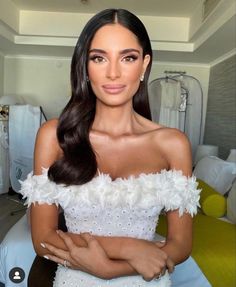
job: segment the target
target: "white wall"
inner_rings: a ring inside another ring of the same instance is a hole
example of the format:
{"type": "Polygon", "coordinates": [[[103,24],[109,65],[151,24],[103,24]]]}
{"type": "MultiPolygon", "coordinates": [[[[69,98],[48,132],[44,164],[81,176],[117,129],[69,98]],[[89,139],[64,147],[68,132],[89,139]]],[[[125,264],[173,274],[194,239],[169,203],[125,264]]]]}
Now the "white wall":
{"type": "Polygon", "coordinates": [[[4,88],[4,55],[0,53],[0,97],[3,96],[4,88]]]}
{"type": "Polygon", "coordinates": [[[5,70],[4,91],[5,95],[14,95],[24,99],[25,102],[34,105],[41,105],[48,119],[58,116],[68,100],[70,93],[70,59],[42,57],[25,57],[5,57],[5,70]]]}
{"type": "MultiPolygon", "coordinates": [[[[203,91],[203,113],[202,132],[202,138],[203,137],[204,133],[205,120],[207,103],[208,93],[209,80],[210,70],[210,66],[208,65],[188,64],[182,63],[154,62],[152,66],[152,68],[150,76],[150,81],[155,80],[153,79],[165,76],[164,71],[168,70],[169,71],[185,71],[187,75],[193,76],[194,77],[199,80],[200,83],[203,91]]],[[[203,138],[201,140],[202,142],[203,138]]]]}

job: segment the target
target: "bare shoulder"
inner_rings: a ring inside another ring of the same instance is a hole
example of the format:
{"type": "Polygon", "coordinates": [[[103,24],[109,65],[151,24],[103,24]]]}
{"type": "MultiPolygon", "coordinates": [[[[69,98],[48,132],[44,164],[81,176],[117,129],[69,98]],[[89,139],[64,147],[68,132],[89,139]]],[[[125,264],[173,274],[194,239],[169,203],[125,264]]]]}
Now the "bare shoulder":
{"type": "Polygon", "coordinates": [[[163,145],[164,148],[167,144],[169,148],[170,147],[177,145],[176,144],[180,145],[187,146],[189,145],[189,141],[186,135],[181,131],[175,128],[170,128],[151,121],[147,119],[140,116],[139,119],[140,122],[144,128],[145,133],[149,134],[152,139],[153,142],[159,147],[163,145]]]}
{"type": "Polygon", "coordinates": [[[58,119],[54,118],[56,119],[51,119],[42,124],[42,125],[39,130],[40,133],[44,133],[45,135],[49,134],[49,136],[52,135],[50,136],[56,135],[56,132],[58,123],[58,119]]]}
{"type": "Polygon", "coordinates": [[[192,159],[191,146],[189,141],[187,137],[184,133],[177,129],[171,128],[163,127],[156,130],[154,134],[154,141],[156,150],[160,151],[163,156],[168,163],[169,169],[182,170],[185,175],[191,175],[192,165],[192,159]]]}
{"type": "Polygon", "coordinates": [[[57,137],[57,133],[58,119],[51,119],[44,123],[40,128],[37,135],[37,141],[43,142],[43,145],[47,145],[49,149],[50,148],[53,148],[54,150],[59,152],[60,150],[60,149],[57,137]]]}
{"type": "Polygon", "coordinates": [[[57,138],[57,130],[58,120],[56,119],[51,119],[53,120],[49,120],[42,125],[38,131],[36,139],[34,155],[34,172],[37,174],[41,173],[41,167],[48,167],[54,162],[62,156],[62,151],[59,145],[57,138]]]}
{"type": "Polygon", "coordinates": [[[57,130],[58,120],[56,119],[51,119],[42,124],[42,125],[39,129],[37,135],[37,141],[42,141],[48,144],[49,145],[54,145],[54,147],[58,146],[57,134],[57,130]]]}
{"type": "Polygon", "coordinates": [[[186,135],[181,131],[177,129],[173,128],[163,127],[163,126],[161,127],[156,129],[155,132],[155,137],[158,142],[160,142],[161,139],[161,141],[165,146],[167,145],[170,147],[178,145],[179,146],[187,146],[189,145],[189,141],[186,135]]]}

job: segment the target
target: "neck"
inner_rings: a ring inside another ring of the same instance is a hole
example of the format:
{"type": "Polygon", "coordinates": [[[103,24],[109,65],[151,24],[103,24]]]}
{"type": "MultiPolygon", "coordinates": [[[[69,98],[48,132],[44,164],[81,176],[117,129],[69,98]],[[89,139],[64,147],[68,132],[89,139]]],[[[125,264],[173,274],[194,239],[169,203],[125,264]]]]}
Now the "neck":
{"type": "Polygon", "coordinates": [[[134,130],[135,123],[137,123],[137,115],[133,108],[131,103],[130,105],[114,107],[110,107],[97,105],[96,108],[96,113],[93,125],[92,124],[92,129],[95,131],[106,133],[111,135],[116,136],[127,134],[132,134],[134,130]]]}

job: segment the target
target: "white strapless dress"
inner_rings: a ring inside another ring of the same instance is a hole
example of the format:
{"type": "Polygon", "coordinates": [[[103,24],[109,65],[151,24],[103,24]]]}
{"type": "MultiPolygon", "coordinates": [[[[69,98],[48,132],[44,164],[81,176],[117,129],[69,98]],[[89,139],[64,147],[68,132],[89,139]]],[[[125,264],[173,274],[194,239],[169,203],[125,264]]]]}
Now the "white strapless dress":
{"type": "MultiPolygon", "coordinates": [[[[158,221],[158,217],[162,210],[167,211],[178,209],[180,217],[185,211],[193,215],[197,212],[200,190],[197,189],[197,183],[195,177],[187,177],[183,175],[181,171],[171,170],[169,171],[163,170],[159,173],[147,174],[141,174],[137,177],[130,176],[128,179],[117,178],[114,182],[109,175],[100,173],[89,182],[85,184],[77,186],[69,186],[59,185],[49,180],[47,176],[47,170],[43,169],[42,175],[34,176],[31,172],[22,184],[21,192],[28,205],[34,202],[60,205],[64,211],[68,231],[74,233],[90,232],[91,234],[103,236],[120,236],[133,237],[152,241],[155,237],[155,232],[158,221]]],[[[166,287],[171,286],[171,282],[169,274],[167,273],[159,279],[146,282],[140,275],[122,277],[110,280],[104,280],[77,270],[72,270],[59,265],[56,274],[53,287],[103,287],[107,286],[118,287],[166,287]]]]}

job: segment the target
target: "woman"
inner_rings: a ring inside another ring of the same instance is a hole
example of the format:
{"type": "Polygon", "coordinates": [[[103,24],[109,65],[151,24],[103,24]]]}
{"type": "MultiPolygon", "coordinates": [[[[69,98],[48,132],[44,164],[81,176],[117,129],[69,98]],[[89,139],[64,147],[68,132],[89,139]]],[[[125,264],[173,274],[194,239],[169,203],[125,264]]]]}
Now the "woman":
{"type": "Polygon", "coordinates": [[[152,122],[148,103],[147,84],[152,62],[152,52],[150,42],[145,28],[139,19],[131,13],[122,9],[107,9],[97,14],[88,22],[80,36],[72,58],[71,75],[72,97],[58,120],[51,120],[44,124],[38,132],[35,149],[34,175],[30,174],[22,186],[22,193],[31,207],[32,240],[37,254],[58,263],[54,286],[170,286],[169,273],[173,271],[173,266],[185,260],[191,252],[192,236],[192,216],[196,211],[199,195],[196,185],[195,179],[191,177],[191,155],[189,141],[180,131],[164,127],[152,122]],[[165,244],[154,242],[155,228],[162,208],[167,212],[168,226],[168,233],[165,244]],[[68,233],[57,231],[58,223],[59,205],[64,211],[68,233]]]}

